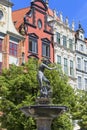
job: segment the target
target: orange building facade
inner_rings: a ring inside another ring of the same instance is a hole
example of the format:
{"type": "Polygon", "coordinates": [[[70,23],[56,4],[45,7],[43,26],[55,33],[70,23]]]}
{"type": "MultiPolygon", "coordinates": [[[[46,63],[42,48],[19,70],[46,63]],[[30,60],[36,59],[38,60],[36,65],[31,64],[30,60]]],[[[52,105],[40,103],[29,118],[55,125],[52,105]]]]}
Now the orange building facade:
{"type": "Polygon", "coordinates": [[[12,13],[13,17],[13,21],[15,25],[15,26],[19,32],[20,33],[25,37],[24,46],[24,50],[22,55],[24,60],[23,62],[27,62],[30,57],[34,57],[38,59],[47,58],[52,62],[54,62],[54,53],[53,38],[52,27],[48,24],[47,20],[48,10],[47,3],[41,0],[33,0],[35,1],[31,2],[31,6],[28,8],[26,8],[15,11],[12,13]]]}

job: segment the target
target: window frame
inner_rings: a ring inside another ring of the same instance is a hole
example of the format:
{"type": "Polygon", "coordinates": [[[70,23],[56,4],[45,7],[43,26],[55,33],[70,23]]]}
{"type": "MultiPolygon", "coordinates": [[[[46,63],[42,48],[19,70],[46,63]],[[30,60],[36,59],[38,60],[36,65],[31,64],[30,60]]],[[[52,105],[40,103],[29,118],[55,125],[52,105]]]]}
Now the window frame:
{"type": "Polygon", "coordinates": [[[69,49],[73,51],[73,40],[71,39],[69,39],[69,49]]]}
{"type": "Polygon", "coordinates": [[[78,89],[82,89],[82,77],[80,76],[78,76],[78,89]],[[79,81],[79,79],[80,79],[80,80],[79,81]]]}
{"type": "Polygon", "coordinates": [[[81,58],[77,57],[77,69],[81,70],[81,58]]]}
{"type": "Polygon", "coordinates": [[[0,37],[0,52],[2,52],[2,39],[0,37]]]}
{"type": "Polygon", "coordinates": [[[82,43],[80,46],[80,51],[84,51],[84,45],[82,43]]]}
{"type": "Polygon", "coordinates": [[[45,57],[50,58],[50,43],[42,41],[42,56],[45,57]],[[43,53],[44,49],[43,47],[45,47],[45,54],[43,53]]]}
{"type": "Polygon", "coordinates": [[[11,55],[17,57],[17,53],[18,45],[15,43],[10,41],[9,44],[9,55],[11,55]]]}
{"type": "Polygon", "coordinates": [[[38,19],[37,24],[39,29],[43,28],[42,27],[42,23],[41,19],[38,19]]]}
{"type": "Polygon", "coordinates": [[[73,76],[73,71],[74,73],[73,68],[73,62],[74,61],[70,60],[70,75],[73,76]]]}
{"type": "Polygon", "coordinates": [[[87,72],[87,61],[85,59],[84,62],[84,71],[87,72]]]}
{"type": "Polygon", "coordinates": [[[63,35],[63,45],[66,49],[67,47],[67,39],[65,35],[63,35]]]}
{"type": "Polygon", "coordinates": [[[4,15],[3,11],[0,9],[0,19],[1,21],[4,15]]]}
{"type": "Polygon", "coordinates": [[[57,55],[57,64],[60,64],[61,66],[61,56],[57,55]]]}
{"type": "Polygon", "coordinates": [[[58,32],[56,32],[56,41],[59,45],[60,43],[60,33],[58,32]]]}
{"type": "Polygon", "coordinates": [[[65,74],[68,74],[68,62],[67,58],[64,58],[64,70],[65,74]]]}
{"type": "Polygon", "coordinates": [[[37,38],[35,38],[31,36],[29,37],[28,51],[35,54],[38,54],[38,41],[37,38]],[[30,46],[30,44],[33,44],[30,46]],[[32,40],[30,41],[30,40],[32,40]],[[32,42],[30,43],[30,42],[32,42]]]}

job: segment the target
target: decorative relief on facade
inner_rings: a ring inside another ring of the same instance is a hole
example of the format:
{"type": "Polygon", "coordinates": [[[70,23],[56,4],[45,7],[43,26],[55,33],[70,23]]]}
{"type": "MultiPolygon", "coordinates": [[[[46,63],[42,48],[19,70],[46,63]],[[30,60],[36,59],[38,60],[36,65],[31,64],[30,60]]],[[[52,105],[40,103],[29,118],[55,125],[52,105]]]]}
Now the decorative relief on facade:
{"type": "Polygon", "coordinates": [[[6,22],[6,8],[1,5],[0,6],[0,26],[3,26],[6,22]]]}
{"type": "Polygon", "coordinates": [[[19,29],[19,31],[21,35],[25,35],[25,26],[26,25],[22,24],[19,29]]]}

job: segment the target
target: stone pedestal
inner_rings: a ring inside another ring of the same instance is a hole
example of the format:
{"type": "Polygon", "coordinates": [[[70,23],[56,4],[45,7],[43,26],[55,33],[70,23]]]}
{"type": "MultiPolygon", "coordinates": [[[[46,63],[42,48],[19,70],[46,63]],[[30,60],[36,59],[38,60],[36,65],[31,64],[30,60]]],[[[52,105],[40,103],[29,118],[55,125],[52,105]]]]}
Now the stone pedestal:
{"type": "Polygon", "coordinates": [[[52,118],[44,117],[45,118],[42,117],[38,117],[40,118],[36,118],[37,126],[37,130],[51,130],[51,126],[52,118]]]}

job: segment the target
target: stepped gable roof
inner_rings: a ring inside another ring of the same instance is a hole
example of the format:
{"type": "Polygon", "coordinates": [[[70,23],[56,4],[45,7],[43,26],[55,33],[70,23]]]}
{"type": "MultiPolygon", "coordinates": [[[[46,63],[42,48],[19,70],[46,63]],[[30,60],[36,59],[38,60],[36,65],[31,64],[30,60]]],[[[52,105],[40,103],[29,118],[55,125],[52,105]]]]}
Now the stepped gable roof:
{"type": "Polygon", "coordinates": [[[31,8],[27,7],[25,8],[21,8],[23,9],[16,10],[12,12],[12,19],[14,23],[16,28],[18,29],[20,25],[24,22],[24,17],[26,14],[30,9],[31,8]]]}
{"type": "MultiPolygon", "coordinates": [[[[16,10],[12,12],[12,18],[16,28],[17,30],[24,21],[24,16],[29,12],[30,8],[31,7],[27,7],[25,8],[21,8],[23,9],[16,10]]],[[[49,8],[48,8],[47,12],[49,16],[52,16],[53,18],[53,14],[54,15],[52,10],[49,8]]],[[[60,20],[58,16],[57,18],[58,22],[60,20]]]]}

